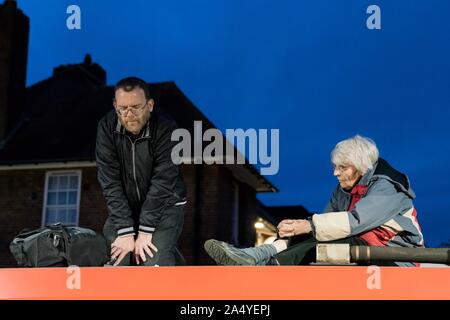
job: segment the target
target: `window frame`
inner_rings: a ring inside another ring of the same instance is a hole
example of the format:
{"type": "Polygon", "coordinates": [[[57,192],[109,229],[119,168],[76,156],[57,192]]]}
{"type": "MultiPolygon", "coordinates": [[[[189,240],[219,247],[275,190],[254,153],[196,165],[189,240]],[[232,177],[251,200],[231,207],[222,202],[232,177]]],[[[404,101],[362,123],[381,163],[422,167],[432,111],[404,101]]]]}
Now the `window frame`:
{"type": "Polygon", "coordinates": [[[78,191],[76,205],[77,214],[76,215],[76,221],[74,226],[79,226],[80,209],[81,189],[82,170],[54,170],[50,171],[46,171],[45,177],[44,194],[44,198],[42,210],[41,226],[45,226],[46,215],[48,196],[49,189],[48,191],[50,177],[54,176],[65,175],[72,175],[76,174],[78,178],[78,182],[77,191],[78,191]]]}

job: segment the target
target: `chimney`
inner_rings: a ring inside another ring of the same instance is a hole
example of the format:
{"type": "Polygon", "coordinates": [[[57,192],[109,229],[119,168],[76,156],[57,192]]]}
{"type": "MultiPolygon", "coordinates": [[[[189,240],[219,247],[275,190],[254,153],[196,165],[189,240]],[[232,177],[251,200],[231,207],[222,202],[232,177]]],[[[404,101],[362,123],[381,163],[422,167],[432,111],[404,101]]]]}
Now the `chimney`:
{"type": "Polygon", "coordinates": [[[29,18],[18,8],[15,0],[6,0],[0,6],[0,142],[6,138],[11,131],[18,123],[23,113],[24,107],[24,99],[26,84],[26,75],[28,48],[29,26],[29,18]]]}
{"type": "Polygon", "coordinates": [[[93,63],[92,58],[90,54],[86,54],[83,63],[77,64],[71,64],[61,65],[53,69],[53,76],[55,76],[75,70],[80,69],[97,85],[106,85],[106,73],[104,69],[99,65],[97,63],[93,63]]]}

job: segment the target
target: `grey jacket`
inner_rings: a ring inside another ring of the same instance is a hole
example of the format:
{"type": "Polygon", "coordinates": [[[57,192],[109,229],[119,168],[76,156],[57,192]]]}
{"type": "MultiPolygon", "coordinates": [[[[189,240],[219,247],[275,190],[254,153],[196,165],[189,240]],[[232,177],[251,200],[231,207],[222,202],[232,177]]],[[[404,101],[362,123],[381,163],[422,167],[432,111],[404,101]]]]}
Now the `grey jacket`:
{"type": "Polygon", "coordinates": [[[368,189],[361,197],[352,210],[348,211],[353,196],[338,185],[323,213],[313,215],[312,220],[314,226],[316,239],[320,241],[330,241],[355,236],[359,237],[366,241],[369,245],[380,246],[407,247],[422,247],[424,243],[413,202],[415,195],[410,186],[408,177],[390,166],[385,160],[380,158],[374,168],[368,171],[359,181],[358,185],[368,189]]]}

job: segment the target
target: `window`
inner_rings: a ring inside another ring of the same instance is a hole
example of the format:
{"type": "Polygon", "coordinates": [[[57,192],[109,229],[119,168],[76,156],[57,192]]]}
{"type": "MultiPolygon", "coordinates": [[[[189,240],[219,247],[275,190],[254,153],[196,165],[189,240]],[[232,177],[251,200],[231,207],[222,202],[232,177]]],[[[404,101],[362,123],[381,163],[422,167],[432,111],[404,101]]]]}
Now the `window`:
{"type": "Polygon", "coordinates": [[[79,214],[80,191],[81,179],[81,171],[72,171],[46,172],[44,204],[42,224],[45,225],[60,222],[67,225],[78,226],[79,214]]]}

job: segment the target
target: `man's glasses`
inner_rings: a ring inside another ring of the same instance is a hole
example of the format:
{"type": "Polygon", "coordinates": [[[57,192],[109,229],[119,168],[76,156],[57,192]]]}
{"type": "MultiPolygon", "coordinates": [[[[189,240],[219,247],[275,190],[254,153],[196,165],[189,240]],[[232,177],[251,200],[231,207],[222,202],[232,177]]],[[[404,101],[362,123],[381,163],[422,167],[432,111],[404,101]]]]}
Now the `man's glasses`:
{"type": "Polygon", "coordinates": [[[115,108],[117,113],[121,116],[125,116],[128,112],[129,111],[135,116],[139,115],[144,110],[146,105],[147,105],[147,101],[145,104],[139,107],[140,106],[124,107],[117,107],[115,108]]]}

